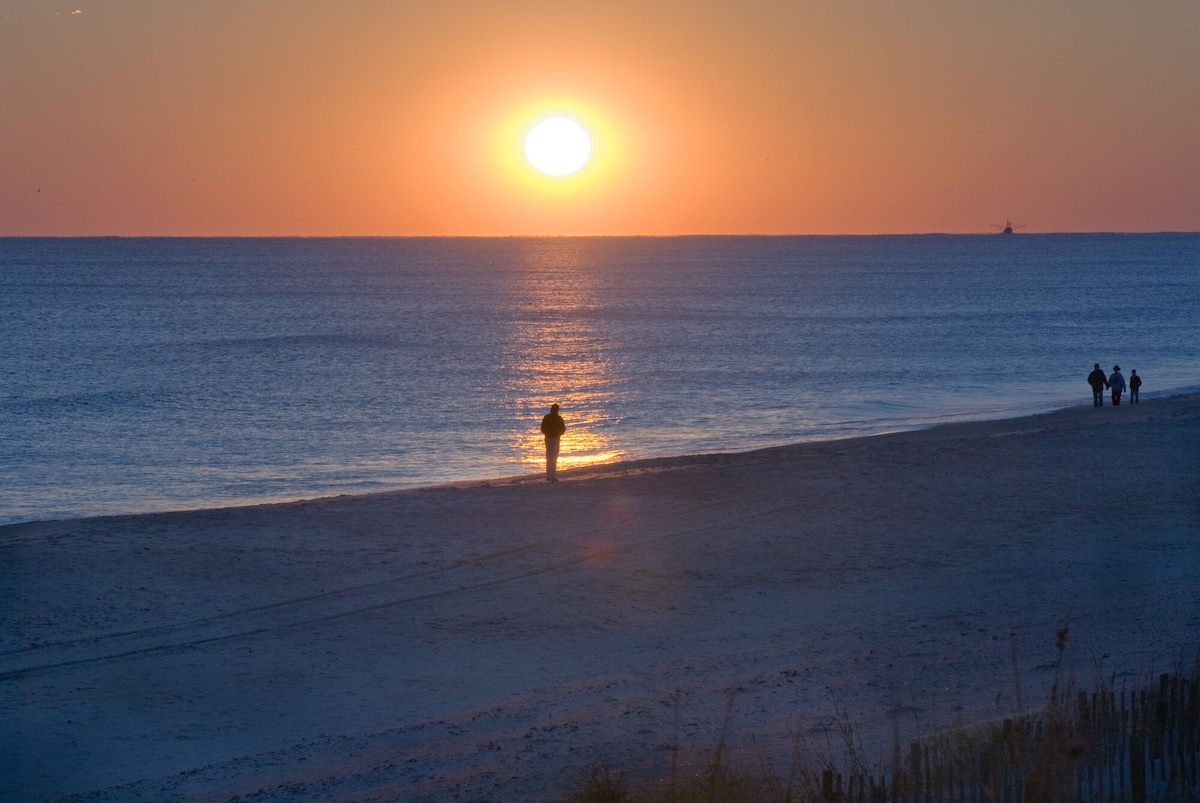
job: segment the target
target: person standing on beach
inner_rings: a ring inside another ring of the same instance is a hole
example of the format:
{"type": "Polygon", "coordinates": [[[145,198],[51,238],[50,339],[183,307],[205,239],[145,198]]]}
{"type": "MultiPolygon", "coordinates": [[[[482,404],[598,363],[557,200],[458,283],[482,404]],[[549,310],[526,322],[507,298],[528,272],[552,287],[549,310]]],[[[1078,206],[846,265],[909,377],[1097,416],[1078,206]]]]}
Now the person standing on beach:
{"type": "Polygon", "coordinates": [[[1131,371],[1131,376],[1128,383],[1130,394],[1130,404],[1139,404],[1139,390],[1142,383],[1141,379],[1137,374],[1136,369],[1131,371]]]}
{"type": "Polygon", "coordinates": [[[1094,364],[1094,369],[1088,376],[1087,380],[1093,391],[1093,403],[1094,407],[1103,407],[1103,391],[1109,385],[1104,373],[1100,368],[1099,364],[1094,364]]]}
{"type": "Polygon", "coordinates": [[[552,404],[549,413],[543,417],[540,429],[545,438],[546,450],[546,479],[550,482],[557,482],[556,467],[560,444],[560,440],[566,429],[565,422],[559,414],[559,404],[552,404]]]}
{"type": "Polygon", "coordinates": [[[1119,365],[1114,365],[1113,372],[1108,378],[1107,383],[1111,390],[1112,402],[1113,406],[1119,406],[1122,392],[1126,389],[1126,384],[1123,376],[1120,372],[1119,365]]]}

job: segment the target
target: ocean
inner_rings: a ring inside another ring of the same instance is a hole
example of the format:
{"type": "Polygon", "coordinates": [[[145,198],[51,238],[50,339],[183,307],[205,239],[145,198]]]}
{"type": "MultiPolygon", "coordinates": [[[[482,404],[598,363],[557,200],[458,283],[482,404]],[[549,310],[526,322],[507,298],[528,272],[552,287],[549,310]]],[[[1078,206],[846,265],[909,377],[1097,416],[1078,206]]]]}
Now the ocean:
{"type": "Polygon", "coordinates": [[[730,451],[915,428],[947,421],[1004,417],[1092,402],[1085,377],[1095,363],[1139,371],[1144,400],[1200,386],[1200,234],[965,236],[588,238],[80,239],[0,239],[0,523],[235,505],[380,491],[539,472],[543,455],[538,423],[551,402],[560,403],[568,426],[559,468],[622,460],[730,451]]]}

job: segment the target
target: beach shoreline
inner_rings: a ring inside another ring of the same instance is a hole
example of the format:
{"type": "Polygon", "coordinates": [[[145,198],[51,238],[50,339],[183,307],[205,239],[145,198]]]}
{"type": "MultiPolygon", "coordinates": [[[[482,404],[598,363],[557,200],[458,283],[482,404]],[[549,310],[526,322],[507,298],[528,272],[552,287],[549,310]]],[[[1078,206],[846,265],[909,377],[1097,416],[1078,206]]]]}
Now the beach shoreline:
{"type": "Polygon", "coordinates": [[[820,743],[843,716],[860,729],[869,760],[883,756],[895,721],[908,739],[938,727],[981,721],[1014,711],[1014,673],[1031,705],[1058,668],[1054,634],[1069,627],[1068,670],[1086,681],[1100,668],[1125,679],[1188,656],[1200,638],[1200,395],[1190,393],[1114,408],[1072,407],[1038,415],[962,422],[844,440],[813,441],[752,451],[649,459],[562,470],[558,485],[524,475],[370,494],[240,507],[21,523],[0,527],[5,620],[0,643],[0,714],[13,724],[3,742],[0,794],[32,799],[210,799],[256,794],[262,799],[550,800],[595,759],[648,768],[712,748],[727,722],[741,760],[788,752],[790,732],[820,743]]]}
{"type": "MultiPolygon", "coordinates": [[[[923,424],[850,434],[841,433],[737,450],[717,450],[643,457],[558,469],[565,475],[584,476],[599,473],[605,474],[646,465],[661,466],[717,456],[753,454],[757,452],[803,446],[808,444],[851,441],[966,424],[979,424],[1051,414],[1083,405],[1060,401],[1000,408],[989,412],[968,411],[953,415],[945,415],[923,424]]],[[[445,488],[459,488],[542,478],[541,472],[473,477],[418,484],[404,484],[381,490],[291,496],[275,499],[252,499],[230,502],[183,504],[177,507],[165,506],[142,510],[135,509],[79,515],[71,514],[6,522],[0,521],[0,538],[7,529],[83,520],[118,518],[313,503],[337,499],[343,500],[445,488]]],[[[1182,388],[1142,393],[1143,401],[1167,400],[1200,394],[1200,386],[1188,386],[1182,388]]]]}

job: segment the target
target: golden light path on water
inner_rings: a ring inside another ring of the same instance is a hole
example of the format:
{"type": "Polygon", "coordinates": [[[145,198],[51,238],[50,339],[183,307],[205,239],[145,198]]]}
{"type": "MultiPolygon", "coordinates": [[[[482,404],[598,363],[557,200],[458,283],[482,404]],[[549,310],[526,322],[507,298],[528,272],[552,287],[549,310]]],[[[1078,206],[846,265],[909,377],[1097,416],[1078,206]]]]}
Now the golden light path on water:
{"type": "MultiPolygon", "coordinates": [[[[568,421],[569,432],[564,436],[562,449],[557,464],[559,470],[583,466],[604,464],[616,461],[625,454],[623,450],[611,449],[607,439],[590,432],[571,431],[571,426],[568,421]]],[[[522,456],[522,463],[533,468],[543,468],[545,461],[545,441],[539,433],[532,433],[528,436],[521,438],[517,446],[522,456]]]]}
{"type": "Polygon", "coordinates": [[[626,453],[601,430],[610,422],[614,384],[609,344],[590,323],[592,316],[602,309],[594,283],[594,266],[583,264],[580,246],[566,239],[530,240],[524,246],[528,251],[524,288],[516,303],[513,336],[506,349],[506,361],[514,380],[509,395],[523,425],[515,431],[513,444],[522,465],[537,471],[545,466],[545,441],[537,426],[552,403],[558,403],[567,426],[558,462],[560,469],[615,462],[626,453]]]}

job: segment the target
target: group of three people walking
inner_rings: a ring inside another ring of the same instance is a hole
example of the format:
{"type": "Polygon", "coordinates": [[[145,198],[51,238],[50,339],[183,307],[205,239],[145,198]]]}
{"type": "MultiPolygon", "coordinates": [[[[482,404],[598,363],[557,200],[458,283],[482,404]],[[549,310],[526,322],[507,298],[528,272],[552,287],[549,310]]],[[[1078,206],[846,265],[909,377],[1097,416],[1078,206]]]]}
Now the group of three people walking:
{"type": "Polygon", "coordinates": [[[1088,382],[1093,392],[1093,407],[1103,407],[1103,391],[1109,388],[1113,407],[1121,404],[1121,397],[1127,386],[1130,393],[1130,403],[1137,404],[1139,400],[1139,391],[1141,384],[1141,379],[1137,374],[1136,370],[1131,370],[1131,376],[1127,385],[1118,365],[1114,365],[1111,375],[1106,376],[1097,362],[1088,377],[1088,382]]]}

